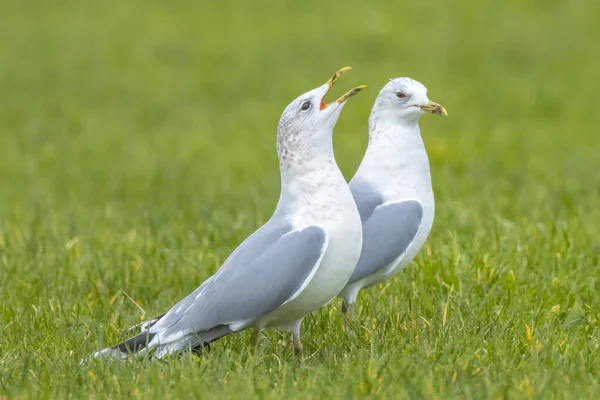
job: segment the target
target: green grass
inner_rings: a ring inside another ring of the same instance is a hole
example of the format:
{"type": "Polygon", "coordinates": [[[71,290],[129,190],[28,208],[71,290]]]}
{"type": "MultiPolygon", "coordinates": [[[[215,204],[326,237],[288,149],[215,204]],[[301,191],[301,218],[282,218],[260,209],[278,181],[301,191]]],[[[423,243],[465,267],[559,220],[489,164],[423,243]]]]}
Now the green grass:
{"type": "Polygon", "coordinates": [[[0,17],[0,397],[43,398],[195,397],[208,398],[342,398],[374,396],[384,398],[600,398],[600,117],[597,86],[600,67],[600,2],[535,0],[499,2],[411,2],[350,0],[342,2],[190,1],[70,1],[3,1],[0,17]],[[123,338],[122,329],[165,310],[211,275],[240,241],[269,218],[278,198],[279,180],[274,142],[278,118],[290,99],[323,83],[338,67],[353,66],[337,88],[340,93],[359,83],[370,87],[348,102],[335,132],[336,155],[344,174],[351,178],[368,140],[366,120],[376,93],[389,77],[412,76],[428,86],[430,98],[446,106],[449,118],[423,117],[421,125],[431,162],[437,205],[433,232],[415,262],[392,281],[360,294],[357,324],[344,333],[338,301],[304,319],[305,358],[295,359],[287,335],[269,331],[256,355],[248,351],[248,333],[224,339],[199,358],[189,355],[158,362],[110,362],[78,367],[81,357],[123,338]]]}

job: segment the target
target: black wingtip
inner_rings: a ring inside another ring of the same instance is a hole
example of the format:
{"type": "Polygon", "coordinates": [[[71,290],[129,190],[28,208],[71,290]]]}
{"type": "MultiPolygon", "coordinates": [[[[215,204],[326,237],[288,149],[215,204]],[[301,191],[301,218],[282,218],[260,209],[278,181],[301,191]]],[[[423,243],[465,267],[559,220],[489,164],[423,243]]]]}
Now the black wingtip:
{"type": "Polygon", "coordinates": [[[148,344],[153,338],[157,334],[147,332],[143,332],[117,345],[112,347],[124,353],[136,353],[146,348],[148,344]]]}

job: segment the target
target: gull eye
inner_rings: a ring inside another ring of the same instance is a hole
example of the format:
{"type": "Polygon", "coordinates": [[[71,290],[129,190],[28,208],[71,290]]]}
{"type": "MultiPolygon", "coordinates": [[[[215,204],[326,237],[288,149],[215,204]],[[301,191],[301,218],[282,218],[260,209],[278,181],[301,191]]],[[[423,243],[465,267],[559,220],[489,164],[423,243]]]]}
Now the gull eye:
{"type": "Polygon", "coordinates": [[[311,106],[311,102],[309,101],[305,101],[301,106],[301,110],[304,111],[308,110],[311,106]]]}
{"type": "Polygon", "coordinates": [[[396,96],[401,99],[406,98],[407,96],[406,94],[400,91],[398,91],[397,93],[396,91],[396,96]]]}

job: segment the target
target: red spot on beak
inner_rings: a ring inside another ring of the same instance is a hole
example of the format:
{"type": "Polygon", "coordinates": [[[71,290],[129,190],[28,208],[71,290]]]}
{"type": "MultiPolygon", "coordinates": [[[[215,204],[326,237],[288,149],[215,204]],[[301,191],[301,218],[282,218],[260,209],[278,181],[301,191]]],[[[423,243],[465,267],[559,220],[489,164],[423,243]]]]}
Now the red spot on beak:
{"type": "Polygon", "coordinates": [[[325,105],[322,98],[320,105],[320,109],[323,110],[326,108],[327,108],[327,107],[326,103],[325,105]]]}

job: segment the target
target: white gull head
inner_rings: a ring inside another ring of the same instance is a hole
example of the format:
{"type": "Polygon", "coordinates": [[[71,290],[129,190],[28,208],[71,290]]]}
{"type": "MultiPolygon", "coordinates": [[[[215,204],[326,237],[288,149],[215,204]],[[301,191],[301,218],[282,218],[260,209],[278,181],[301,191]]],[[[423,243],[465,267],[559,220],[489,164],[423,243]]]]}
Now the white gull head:
{"type": "Polygon", "coordinates": [[[372,112],[372,116],[375,115],[381,119],[404,125],[410,125],[416,123],[420,117],[426,112],[441,115],[447,115],[446,110],[440,105],[429,100],[427,96],[427,88],[419,82],[410,78],[404,77],[390,80],[381,90],[375,102],[372,112]]]}
{"type": "Polygon", "coordinates": [[[333,102],[325,105],[324,98],[342,73],[350,68],[346,67],[339,70],[325,84],[299,96],[288,105],[283,112],[279,122],[277,134],[277,149],[282,169],[289,167],[290,163],[296,163],[311,159],[322,154],[329,156],[333,154],[332,140],[333,130],[347,99],[361,91],[365,86],[359,86],[351,90],[333,102]]]}

